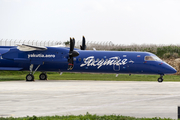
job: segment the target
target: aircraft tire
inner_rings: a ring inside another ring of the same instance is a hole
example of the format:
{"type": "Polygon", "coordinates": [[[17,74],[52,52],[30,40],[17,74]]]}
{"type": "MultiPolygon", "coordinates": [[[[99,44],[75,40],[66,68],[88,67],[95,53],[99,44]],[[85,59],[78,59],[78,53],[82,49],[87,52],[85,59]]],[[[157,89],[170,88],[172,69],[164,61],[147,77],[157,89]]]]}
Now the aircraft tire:
{"type": "Polygon", "coordinates": [[[163,82],[163,78],[158,78],[158,82],[160,83],[163,82]]]}
{"type": "Polygon", "coordinates": [[[45,73],[41,73],[39,76],[39,79],[42,80],[47,80],[47,75],[45,73]]]}
{"type": "Polygon", "coordinates": [[[32,74],[28,74],[26,77],[26,81],[34,81],[34,76],[32,74]]]}

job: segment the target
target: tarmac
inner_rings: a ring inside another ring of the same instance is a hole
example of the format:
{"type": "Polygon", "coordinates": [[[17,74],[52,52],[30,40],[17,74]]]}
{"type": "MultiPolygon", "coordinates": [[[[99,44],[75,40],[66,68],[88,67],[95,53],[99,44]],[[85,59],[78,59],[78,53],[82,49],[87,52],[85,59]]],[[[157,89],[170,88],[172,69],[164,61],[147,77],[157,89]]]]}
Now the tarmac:
{"type": "Polygon", "coordinates": [[[101,115],[110,115],[114,114],[119,115],[137,117],[147,117],[149,118],[156,117],[177,119],[177,109],[180,104],[180,82],[165,82],[161,83],[155,82],[127,81],[129,82],[121,81],[88,81],[58,80],[54,80],[42,81],[36,80],[35,82],[15,81],[4,82],[0,82],[0,117],[15,117],[34,116],[32,115],[41,116],[66,115],[83,115],[87,113],[101,115]]]}

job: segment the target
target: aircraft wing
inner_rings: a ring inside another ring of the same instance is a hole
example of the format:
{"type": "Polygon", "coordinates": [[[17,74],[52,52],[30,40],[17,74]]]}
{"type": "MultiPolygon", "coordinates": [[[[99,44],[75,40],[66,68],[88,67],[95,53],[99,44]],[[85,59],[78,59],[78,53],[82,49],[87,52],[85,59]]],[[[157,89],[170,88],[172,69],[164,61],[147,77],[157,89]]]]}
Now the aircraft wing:
{"type": "Polygon", "coordinates": [[[21,51],[30,51],[39,50],[40,51],[47,50],[47,48],[42,46],[36,46],[23,44],[17,44],[18,47],[16,48],[19,49],[21,51]]]}
{"type": "Polygon", "coordinates": [[[0,48],[0,55],[7,53],[9,50],[10,49],[4,48],[0,48]]]}

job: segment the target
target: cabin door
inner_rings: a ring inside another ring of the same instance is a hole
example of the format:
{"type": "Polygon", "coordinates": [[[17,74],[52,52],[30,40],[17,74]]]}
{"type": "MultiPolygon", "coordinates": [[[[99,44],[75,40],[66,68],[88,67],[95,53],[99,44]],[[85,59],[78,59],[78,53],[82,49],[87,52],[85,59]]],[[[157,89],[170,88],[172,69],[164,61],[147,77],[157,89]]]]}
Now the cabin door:
{"type": "Polygon", "coordinates": [[[113,65],[113,70],[115,71],[119,71],[120,69],[120,65],[113,65]]]}
{"type": "MultiPolygon", "coordinates": [[[[120,64],[116,63],[118,64],[113,64],[113,70],[115,71],[119,71],[120,69],[120,64]]],[[[119,58],[118,60],[117,58],[115,63],[118,62],[119,58]]]]}

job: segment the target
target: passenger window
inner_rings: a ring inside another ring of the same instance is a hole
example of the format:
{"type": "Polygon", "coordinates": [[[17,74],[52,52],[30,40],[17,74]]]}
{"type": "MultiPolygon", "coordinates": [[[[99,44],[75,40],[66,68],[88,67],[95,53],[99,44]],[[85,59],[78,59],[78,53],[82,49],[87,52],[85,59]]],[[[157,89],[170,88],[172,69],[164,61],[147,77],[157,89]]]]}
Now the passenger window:
{"type": "Polygon", "coordinates": [[[81,61],[81,58],[77,59],[80,61],[81,61]]]}
{"type": "Polygon", "coordinates": [[[75,62],[76,60],[76,58],[72,58],[74,59],[75,62]]]}

